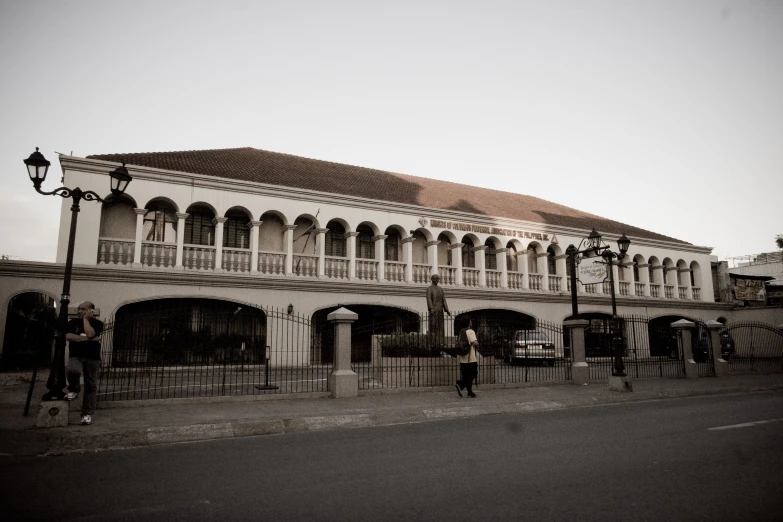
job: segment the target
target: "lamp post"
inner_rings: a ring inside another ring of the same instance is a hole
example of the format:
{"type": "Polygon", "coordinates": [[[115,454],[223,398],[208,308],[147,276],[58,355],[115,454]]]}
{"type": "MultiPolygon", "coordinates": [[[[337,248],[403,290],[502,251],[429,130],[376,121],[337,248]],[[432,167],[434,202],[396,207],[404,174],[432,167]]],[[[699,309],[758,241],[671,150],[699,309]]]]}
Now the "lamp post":
{"type": "MultiPolygon", "coordinates": [[[[47,391],[41,400],[60,400],[64,398],[65,376],[65,335],[68,319],[68,306],[70,302],[70,292],[75,236],[80,200],[104,202],[97,193],[88,190],[84,191],[78,187],[72,189],[65,187],[61,187],[49,192],[41,190],[41,186],[45,180],[50,164],[36,146],[36,151],[29,156],[24,162],[27,167],[29,176],[37,192],[43,195],[55,195],[74,200],[71,207],[72,213],[61,300],[61,304],[57,329],[55,333],[55,352],[47,382],[47,391]]],[[[132,179],[124,164],[110,173],[111,181],[110,187],[113,196],[121,196],[132,179]]]]}
{"type": "Polygon", "coordinates": [[[608,266],[609,273],[612,314],[611,322],[613,335],[612,344],[614,355],[614,361],[613,376],[625,376],[624,365],[622,358],[623,345],[621,336],[617,335],[619,329],[616,306],[616,300],[614,287],[613,264],[613,259],[622,260],[627,252],[631,242],[624,233],[617,241],[619,253],[611,252],[609,245],[602,244],[601,235],[593,228],[589,236],[581,241],[578,247],[569,246],[565,253],[568,255],[571,272],[570,278],[571,282],[572,314],[574,319],[578,318],[578,307],[576,285],[576,256],[581,254],[590,253],[600,254],[608,266]]]}

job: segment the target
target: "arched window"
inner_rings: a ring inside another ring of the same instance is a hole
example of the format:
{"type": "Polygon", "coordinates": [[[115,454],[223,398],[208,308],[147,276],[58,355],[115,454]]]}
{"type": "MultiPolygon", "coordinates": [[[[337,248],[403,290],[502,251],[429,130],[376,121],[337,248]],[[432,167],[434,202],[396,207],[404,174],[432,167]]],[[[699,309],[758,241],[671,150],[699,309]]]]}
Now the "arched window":
{"type": "Polygon", "coordinates": [[[528,255],[527,254],[528,260],[528,272],[531,274],[538,274],[538,263],[537,254],[534,246],[530,245],[527,249],[528,255]]]}
{"type": "Polygon", "coordinates": [[[633,266],[633,280],[638,282],[639,280],[640,282],[639,270],[638,263],[637,261],[633,261],[632,268],[633,266]]]}
{"type": "Polygon", "coordinates": [[[214,214],[209,208],[201,206],[195,206],[188,209],[188,216],[185,222],[184,239],[184,244],[214,246],[214,214]]]}
{"type": "Polygon", "coordinates": [[[547,261],[548,273],[551,275],[557,275],[557,266],[556,257],[554,249],[550,246],[547,250],[547,261]]]}
{"type": "Polygon", "coordinates": [[[363,259],[375,259],[375,252],[372,229],[366,225],[359,225],[356,230],[359,234],[356,238],[356,257],[363,259]]]}
{"type": "Polygon", "coordinates": [[[174,208],[169,204],[165,202],[152,202],[145,207],[148,211],[144,218],[143,225],[143,236],[146,241],[176,242],[177,217],[174,208]]]}
{"type": "Polygon", "coordinates": [[[463,268],[475,268],[475,253],[473,243],[466,239],[463,239],[462,255],[463,259],[463,268]]]}
{"type": "Polygon", "coordinates": [[[249,240],[250,238],[248,225],[251,219],[242,211],[238,210],[229,210],[226,214],[227,220],[224,225],[224,231],[223,246],[229,248],[240,248],[245,249],[249,248],[249,240]]]}
{"type": "Polygon", "coordinates": [[[346,244],[345,229],[339,222],[329,222],[326,227],[327,231],[325,235],[325,255],[336,257],[346,257],[347,251],[346,244]]]}
{"type": "Polygon", "coordinates": [[[488,240],[485,244],[488,247],[485,251],[485,269],[492,270],[497,270],[497,255],[496,248],[493,242],[488,240]]]}
{"type": "Polygon", "coordinates": [[[384,242],[385,254],[385,260],[397,262],[400,261],[401,239],[401,233],[396,229],[391,228],[386,230],[385,235],[388,236],[384,242]]]}
{"type": "Polygon", "coordinates": [[[654,269],[651,263],[648,267],[648,274],[649,282],[656,285],[657,281],[655,280],[654,269]]]}

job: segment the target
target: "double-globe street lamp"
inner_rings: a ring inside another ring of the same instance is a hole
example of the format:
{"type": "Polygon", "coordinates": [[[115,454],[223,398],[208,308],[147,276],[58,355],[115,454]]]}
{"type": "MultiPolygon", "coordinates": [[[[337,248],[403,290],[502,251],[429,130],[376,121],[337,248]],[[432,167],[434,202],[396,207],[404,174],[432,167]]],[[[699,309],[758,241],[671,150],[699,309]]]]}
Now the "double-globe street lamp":
{"type": "Polygon", "coordinates": [[[612,252],[609,246],[602,242],[602,236],[593,228],[588,237],[581,240],[578,247],[569,246],[566,252],[569,260],[572,309],[572,317],[577,320],[579,315],[578,309],[576,275],[576,256],[589,253],[600,254],[608,266],[612,313],[611,323],[612,339],[612,345],[614,356],[613,376],[626,376],[623,360],[623,344],[622,337],[618,335],[619,329],[617,314],[613,269],[614,259],[621,261],[627,252],[631,242],[624,233],[617,241],[619,253],[612,252]]]}
{"type": "MultiPolygon", "coordinates": [[[[24,162],[27,167],[29,176],[37,192],[44,195],[54,195],[73,199],[71,209],[72,213],[60,309],[57,328],[55,334],[55,351],[47,383],[48,391],[43,395],[42,400],[60,400],[64,398],[65,378],[65,336],[68,319],[68,306],[70,302],[70,292],[75,236],[80,200],[104,202],[98,194],[90,190],[84,191],[78,187],[72,189],[65,187],[61,187],[49,192],[41,190],[41,186],[46,177],[50,163],[39,151],[37,146],[35,151],[24,162]]],[[[122,195],[132,179],[124,163],[110,173],[110,186],[112,194],[116,197],[122,195]]]]}

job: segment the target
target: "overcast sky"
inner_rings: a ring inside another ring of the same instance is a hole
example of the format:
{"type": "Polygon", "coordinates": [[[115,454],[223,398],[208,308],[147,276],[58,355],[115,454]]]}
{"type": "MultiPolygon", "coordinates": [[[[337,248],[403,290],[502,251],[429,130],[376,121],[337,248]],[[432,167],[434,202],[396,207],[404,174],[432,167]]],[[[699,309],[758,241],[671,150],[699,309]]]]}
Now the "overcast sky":
{"type": "Polygon", "coordinates": [[[783,0],[669,1],[370,1],[26,1],[0,0],[0,99],[2,120],[0,146],[0,253],[24,259],[55,260],[60,198],[36,195],[22,162],[38,146],[53,165],[44,189],[59,187],[60,169],[55,151],[82,157],[91,154],[249,147],[528,194],[714,249],[720,259],[775,250],[774,236],[783,232],[783,0]]]}

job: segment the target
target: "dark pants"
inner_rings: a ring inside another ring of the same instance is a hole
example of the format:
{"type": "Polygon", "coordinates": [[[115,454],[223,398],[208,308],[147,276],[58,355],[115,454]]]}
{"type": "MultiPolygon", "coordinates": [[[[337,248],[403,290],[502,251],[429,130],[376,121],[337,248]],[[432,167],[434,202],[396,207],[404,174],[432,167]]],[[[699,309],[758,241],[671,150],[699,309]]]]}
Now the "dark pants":
{"type": "Polygon", "coordinates": [[[97,384],[100,370],[101,362],[97,360],[86,359],[78,357],[70,357],[67,368],[68,391],[78,393],[81,391],[80,380],[81,375],[84,374],[84,393],[82,397],[82,415],[93,415],[97,405],[97,384]]]}
{"type": "Polygon", "coordinates": [[[460,363],[461,379],[456,384],[462,389],[466,389],[470,395],[472,392],[472,386],[474,381],[477,376],[478,368],[477,361],[472,363],[460,363]]]}

